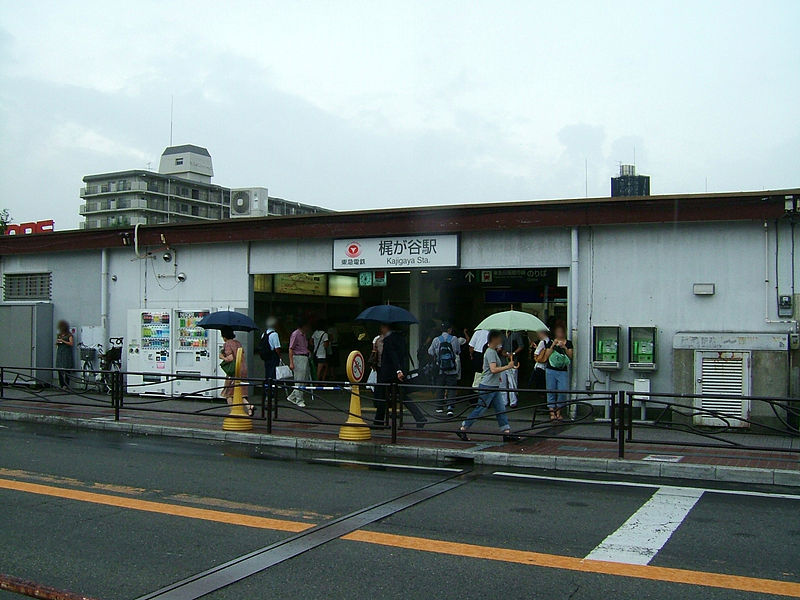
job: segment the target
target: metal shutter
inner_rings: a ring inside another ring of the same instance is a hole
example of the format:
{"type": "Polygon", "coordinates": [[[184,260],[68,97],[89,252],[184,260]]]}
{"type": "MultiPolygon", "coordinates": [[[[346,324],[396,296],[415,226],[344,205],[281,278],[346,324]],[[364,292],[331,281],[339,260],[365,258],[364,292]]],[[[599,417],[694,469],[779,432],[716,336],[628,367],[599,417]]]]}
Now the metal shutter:
{"type": "MultiPolygon", "coordinates": [[[[744,396],[749,393],[749,353],[717,352],[701,352],[697,362],[699,366],[698,393],[713,397],[700,399],[700,407],[704,410],[715,411],[727,417],[726,421],[706,415],[698,415],[700,424],[722,426],[727,424],[737,427],[747,427],[747,423],[741,420],[749,417],[749,402],[742,399],[732,399],[714,398],[713,394],[744,396]]],[[[694,422],[699,422],[697,416],[694,422]]]]}

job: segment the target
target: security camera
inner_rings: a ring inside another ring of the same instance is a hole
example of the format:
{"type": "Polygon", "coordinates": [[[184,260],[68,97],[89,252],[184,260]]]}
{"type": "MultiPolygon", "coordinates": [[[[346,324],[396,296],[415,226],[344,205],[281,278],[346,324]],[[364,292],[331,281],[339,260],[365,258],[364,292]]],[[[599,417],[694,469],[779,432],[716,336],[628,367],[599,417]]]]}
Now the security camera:
{"type": "Polygon", "coordinates": [[[186,280],[186,274],[182,272],[181,272],[176,275],[177,282],[185,282],[186,280]]]}
{"type": "Polygon", "coordinates": [[[164,262],[168,263],[172,261],[173,257],[173,256],[171,252],[168,251],[163,253],[162,258],[164,262]]]}

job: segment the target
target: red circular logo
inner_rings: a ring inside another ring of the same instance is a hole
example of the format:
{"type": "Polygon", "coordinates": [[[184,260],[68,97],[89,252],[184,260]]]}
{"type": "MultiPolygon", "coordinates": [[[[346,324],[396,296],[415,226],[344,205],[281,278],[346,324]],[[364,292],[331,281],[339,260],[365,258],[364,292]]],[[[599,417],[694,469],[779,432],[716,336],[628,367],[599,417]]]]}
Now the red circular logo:
{"type": "Polygon", "coordinates": [[[361,248],[360,244],[356,242],[351,242],[347,247],[346,251],[346,255],[350,258],[356,258],[360,256],[361,252],[361,248]]]}

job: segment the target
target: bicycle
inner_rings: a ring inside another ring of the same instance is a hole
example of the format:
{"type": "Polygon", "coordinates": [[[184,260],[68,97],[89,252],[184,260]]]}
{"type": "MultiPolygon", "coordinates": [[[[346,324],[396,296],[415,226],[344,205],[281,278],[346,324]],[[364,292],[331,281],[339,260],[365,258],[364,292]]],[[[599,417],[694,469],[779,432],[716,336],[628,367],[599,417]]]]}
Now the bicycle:
{"type": "Polygon", "coordinates": [[[74,383],[74,387],[79,391],[87,391],[90,387],[94,385],[98,386],[98,391],[100,391],[100,385],[98,381],[98,374],[95,368],[95,361],[98,353],[102,353],[102,345],[92,346],[87,346],[81,342],[79,342],[80,359],[82,364],[80,375],[80,379],[74,383]]]}
{"type": "Polygon", "coordinates": [[[111,394],[112,390],[113,381],[115,374],[121,371],[122,365],[121,359],[122,355],[123,337],[113,337],[109,339],[110,348],[103,354],[101,347],[100,358],[100,363],[102,375],[99,385],[101,393],[111,394]]]}

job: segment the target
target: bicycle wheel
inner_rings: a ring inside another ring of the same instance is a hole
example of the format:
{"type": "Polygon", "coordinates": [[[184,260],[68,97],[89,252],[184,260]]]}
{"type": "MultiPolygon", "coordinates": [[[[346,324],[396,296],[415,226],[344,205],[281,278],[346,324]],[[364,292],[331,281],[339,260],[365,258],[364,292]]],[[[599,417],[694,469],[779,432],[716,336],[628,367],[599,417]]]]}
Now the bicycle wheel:
{"type": "Polygon", "coordinates": [[[87,391],[94,375],[92,371],[93,366],[90,361],[84,361],[81,372],[79,376],[79,380],[74,380],[71,382],[71,386],[78,391],[86,392],[87,391]]]}
{"type": "Polygon", "coordinates": [[[111,395],[112,391],[113,379],[116,374],[120,371],[120,366],[116,363],[111,363],[109,370],[103,372],[103,376],[102,379],[104,388],[103,393],[111,395]]]}

